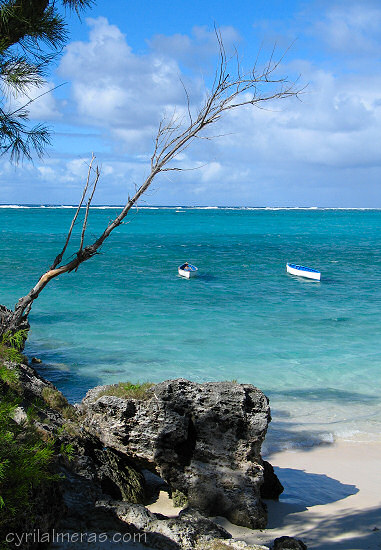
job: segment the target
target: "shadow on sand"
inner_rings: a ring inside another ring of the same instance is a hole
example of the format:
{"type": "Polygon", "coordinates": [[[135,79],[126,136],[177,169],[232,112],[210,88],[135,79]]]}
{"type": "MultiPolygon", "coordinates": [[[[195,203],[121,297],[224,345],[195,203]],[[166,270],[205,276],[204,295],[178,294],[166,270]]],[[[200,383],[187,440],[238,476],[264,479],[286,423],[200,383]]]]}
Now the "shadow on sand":
{"type": "Polygon", "coordinates": [[[279,527],[288,523],[287,516],[295,513],[304,511],[313,506],[327,504],[341,500],[358,492],[358,488],[354,485],[344,484],[337,480],[322,474],[309,473],[302,470],[287,468],[274,467],[274,470],[284,487],[284,491],[280,498],[280,501],[275,503],[271,502],[268,503],[269,511],[269,519],[268,528],[279,527]]]}
{"type": "MultiPolygon", "coordinates": [[[[293,512],[285,513],[284,518],[288,515],[287,521],[287,532],[292,536],[296,536],[304,541],[310,550],[376,550],[381,548],[381,510],[378,506],[362,510],[351,508],[340,510],[334,515],[327,517],[322,516],[320,512],[308,511],[308,520],[304,514],[289,515],[293,512]]],[[[272,503],[269,507],[269,517],[273,515],[272,506],[282,505],[282,503],[272,503]]],[[[288,507],[291,505],[283,504],[288,507]]]]}
{"type": "Polygon", "coordinates": [[[371,549],[375,550],[381,548],[381,508],[375,507],[361,510],[357,510],[352,507],[345,508],[344,501],[336,513],[330,513],[325,516],[321,508],[314,510],[313,506],[326,505],[340,501],[359,492],[358,488],[354,485],[342,483],[335,479],[323,474],[310,473],[297,469],[274,467],[275,471],[285,488],[279,502],[267,501],[269,519],[267,529],[272,530],[268,532],[269,540],[279,528],[283,534],[288,534],[302,539],[311,550],[360,550],[371,549]],[[308,510],[307,515],[301,512],[308,510]]]}

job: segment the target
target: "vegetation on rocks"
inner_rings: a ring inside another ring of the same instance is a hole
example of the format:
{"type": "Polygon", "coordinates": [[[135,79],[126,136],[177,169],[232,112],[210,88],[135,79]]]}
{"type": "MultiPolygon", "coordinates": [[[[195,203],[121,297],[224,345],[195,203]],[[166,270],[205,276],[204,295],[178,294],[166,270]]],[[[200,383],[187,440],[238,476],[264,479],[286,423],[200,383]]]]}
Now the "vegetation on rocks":
{"type": "Polygon", "coordinates": [[[70,462],[73,457],[74,447],[68,440],[65,428],[58,428],[59,423],[53,421],[57,413],[70,425],[74,425],[77,418],[76,410],[57,389],[48,385],[42,387],[37,385],[38,391],[33,393],[25,382],[25,369],[29,369],[25,358],[21,353],[27,333],[23,330],[15,333],[4,334],[0,342],[0,546],[1,550],[8,548],[4,540],[7,533],[33,529],[41,516],[48,517],[49,513],[44,508],[51,507],[48,499],[55,499],[59,492],[57,481],[61,478],[58,473],[58,462],[60,458],[70,462]]]}
{"type": "Polygon", "coordinates": [[[26,359],[21,352],[22,352],[27,335],[28,330],[22,329],[13,334],[9,331],[5,332],[2,336],[0,342],[0,362],[9,361],[17,363],[18,362],[22,362],[26,359]]]}
{"type": "Polygon", "coordinates": [[[149,382],[142,383],[120,382],[120,383],[109,386],[98,394],[98,398],[104,395],[118,397],[126,399],[132,399],[145,400],[151,397],[152,395],[148,390],[153,387],[154,384],[149,382]]]}
{"type": "Polygon", "coordinates": [[[41,393],[43,404],[59,412],[65,419],[73,422],[77,422],[77,413],[74,406],[70,405],[64,395],[59,391],[55,388],[46,386],[43,389],[41,393]]]}
{"type": "Polygon", "coordinates": [[[186,507],[188,504],[188,499],[186,495],[182,492],[178,490],[176,490],[172,492],[172,498],[173,506],[176,507],[186,507]]]}
{"type": "Polygon", "coordinates": [[[63,395],[63,394],[54,388],[48,387],[44,387],[41,394],[43,399],[48,406],[54,409],[58,410],[62,410],[69,406],[67,399],[63,395]]]}
{"type": "MultiPolygon", "coordinates": [[[[22,395],[18,383],[17,372],[8,368],[2,359],[0,366],[0,511],[0,535],[15,529],[26,516],[33,513],[35,491],[43,485],[47,485],[58,479],[51,467],[55,452],[53,439],[43,440],[33,425],[28,419],[18,424],[14,419],[15,412],[21,401],[22,395]]],[[[1,536],[0,541],[5,537],[1,536]]]]}

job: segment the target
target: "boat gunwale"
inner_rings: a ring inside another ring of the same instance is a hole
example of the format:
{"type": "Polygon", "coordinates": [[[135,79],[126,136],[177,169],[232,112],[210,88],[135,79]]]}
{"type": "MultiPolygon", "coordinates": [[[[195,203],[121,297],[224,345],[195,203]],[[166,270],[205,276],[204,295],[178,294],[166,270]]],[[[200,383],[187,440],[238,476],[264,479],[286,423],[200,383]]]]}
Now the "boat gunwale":
{"type": "Polygon", "coordinates": [[[317,273],[321,273],[320,271],[306,266],[302,266],[297,264],[287,263],[287,266],[292,267],[290,268],[294,269],[307,272],[317,273]]]}
{"type": "Polygon", "coordinates": [[[186,271],[191,272],[199,271],[197,267],[193,265],[188,263],[189,270],[185,270],[184,267],[186,265],[185,263],[178,267],[178,270],[186,271]]]}

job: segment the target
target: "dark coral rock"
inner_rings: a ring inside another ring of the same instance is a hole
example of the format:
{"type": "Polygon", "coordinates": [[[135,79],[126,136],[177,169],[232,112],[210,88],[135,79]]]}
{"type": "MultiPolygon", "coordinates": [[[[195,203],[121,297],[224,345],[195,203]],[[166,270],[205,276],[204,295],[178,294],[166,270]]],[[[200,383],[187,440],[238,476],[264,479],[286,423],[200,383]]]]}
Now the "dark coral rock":
{"type": "Polygon", "coordinates": [[[261,497],[264,499],[278,500],[280,495],[284,490],[283,486],[280,482],[276,474],[275,474],[273,466],[267,461],[263,461],[264,471],[264,482],[260,489],[261,497]]]}
{"type": "Polygon", "coordinates": [[[82,404],[83,422],[90,431],[102,440],[104,444],[126,454],[133,462],[156,473],[167,482],[172,491],[181,491],[187,498],[189,505],[207,515],[220,515],[239,525],[254,528],[263,528],[266,524],[266,510],[261,500],[260,489],[264,479],[264,470],[260,452],[270,418],[270,410],[267,398],[260,390],[251,385],[226,382],[198,384],[182,379],[159,383],[150,389],[151,397],[145,400],[127,399],[99,394],[104,393],[104,388],[95,388],[88,393],[82,404]]]}
{"type": "Polygon", "coordinates": [[[299,539],[294,539],[296,538],[286,536],[282,536],[274,540],[273,550],[307,550],[307,546],[299,539]]]}

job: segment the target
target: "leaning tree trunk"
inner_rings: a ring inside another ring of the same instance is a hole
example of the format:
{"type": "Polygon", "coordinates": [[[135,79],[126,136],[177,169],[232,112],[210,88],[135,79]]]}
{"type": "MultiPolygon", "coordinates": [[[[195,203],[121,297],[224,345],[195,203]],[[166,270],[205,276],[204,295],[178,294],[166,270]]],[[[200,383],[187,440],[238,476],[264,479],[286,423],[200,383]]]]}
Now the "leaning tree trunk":
{"type": "MultiPolygon", "coordinates": [[[[279,66],[282,58],[277,62],[273,61],[273,52],[268,63],[260,70],[256,65],[249,73],[243,74],[237,57],[235,67],[230,67],[232,59],[226,56],[220,33],[216,30],[220,56],[212,88],[206,95],[203,103],[198,110],[192,113],[189,97],[185,89],[188,111],[188,122],[178,119],[175,113],[169,120],[160,123],[151,160],[151,169],[149,175],[141,186],[135,190],[134,196],[127,201],[118,215],[109,222],[103,233],[90,244],[85,247],[85,237],[90,207],[100,175],[99,167],[93,168],[94,154],[89,165],[87,179],[80,202],[74,216],[62,250],[56,257],[49,269],[43,274],[28,294],[20,298],[13,311],[0,305],[0,344],[4,339],[4,334],[12,335],[21,329],[25,329],[25,338],[29,328],[28,317],[33,303],[38,297],[40,293],[50,281],[61,274],[76,271],[81,264],[97,254],[106,239],[110,236],[111,232],[122,224],[128,213],[150,186],[157,174],[172,171],[183,171],[181,167],[168,167],[169,163],[179,156],[196,139],[213,139],[209,136],[201,136],[204,130],[217,122],[223,114],[237,108],[250,105],[261,107],[262,103],[293,96],[298,97],[301,90],[295,89],[293,83],[286,78],[277,78],[274,73],[279,66]],[[78,248],[69,261],[64,259],[76,223],[87,196],[87,201],[78,248]]],[[[45,0],[38,0],[37,4],[44,4],[45,0]]]]}

